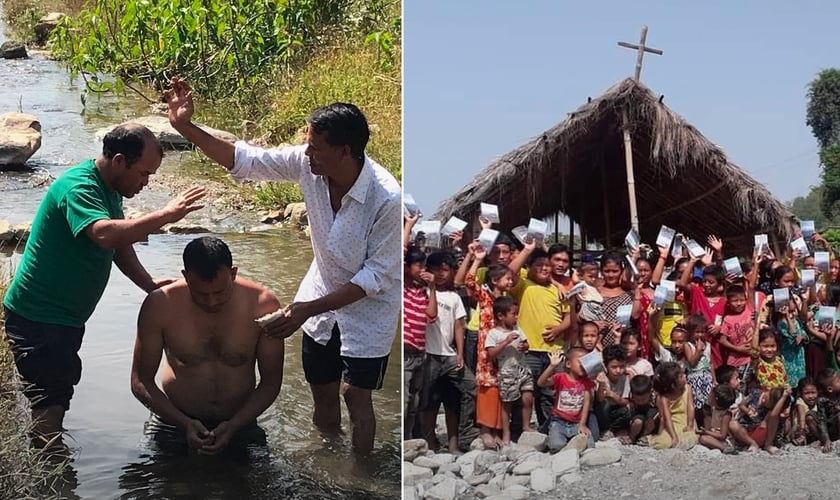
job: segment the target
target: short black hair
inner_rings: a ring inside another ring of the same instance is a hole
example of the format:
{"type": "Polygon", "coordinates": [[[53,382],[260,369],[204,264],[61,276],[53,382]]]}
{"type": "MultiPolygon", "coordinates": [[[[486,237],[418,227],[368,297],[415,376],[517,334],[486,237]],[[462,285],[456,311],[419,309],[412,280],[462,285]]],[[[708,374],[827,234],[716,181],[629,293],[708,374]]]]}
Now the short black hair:
{"type": "Polygon", "coordinates": [[[105,135],[103,139],[103,143],[102,156],[109,160],[113,159],[116,154],[122,154],[126,159],[128,166],[130,166],[137,162],[142,156],[147,140],[153,140],[162,159],[164,150],[155,135],[145,127],[141,125],[133,123],[125,123],[116,126],[105,135]]]}
{"type": "Polygon", "coordinates": [[[611,361],[615,360],[622,361],[626,361],[627,353],[625,349],[619,344],[615,344],[607,347],[603,352],[603,363],[605,366],[611,361]]]}
{"type": "Polygon", "coordinates": [[[579,331],[581,331],[582,333],[583,328],[589,326],[594,326],[596,330],[596,334],[600,332],[600,327],[593,321],[584,321],[580,323],[579,327],[579,331]]]}
{"type": "Polygon", "coordinates": [[[743,295],[746,296],[746,289],[742,285],[738,284],[731,284],[726,290],[726,299],[729,300],[739,295],[743,295]]]}
{"type": "Polygon", "coordinates": [[[493,281],[501,278],[508,273],[510,273],[510,269],[506,266],[502,264],[491,264],[487,269],[485,276],[485,284],[492,285],[493,281]]]}
{"type": "Polygon", "coordinates": [[[652,380],[650,376],[643,374],[638,374],[633,377],[630,381],[630,390],[631,394],[635,396],[644,394],[649,393],[652,389],[652,380]]]}
{"type": "Polygon", "coordinates": [[[327,143],[333,146],[348,146],[352,154],[360,163],[364,162],[365,151],[370,135],[370,131],[366,117],[356,105],[348,103],[337,102],[332,104],[316,109],[308,119],[308,123],[312,131],[319,135],[323,135],[327,143]]]}
{"type": "Polygon", "coordinates": [[[404,265],[411,265],[417,263],[425,263],[426,259],[426,255],[421,249],[416,246],[409,246],[406,251],[404,257],[404,265]]]}
{"type": "Polygon", "coordinates": [[[565,253],[571,258],[571,254],[569,249],[566,245],[559,243],[555,243],[549,247],[547,252],[549,257],[551,257],[556,254],[561,253],[565,253]]]}
{"type": "Polygon", "coordinates": [[[204,281],[212,281],[217,275],[220,269],[225,268],[229,269],[232,268],[232,256],[228,246],[225,242],[218,238],[210,236],[205,236],[192,240],[185,248],[183,254],[184,271],[197,273],[199,278],[204,281]]]}
{"type": "Polygon", "coordinates": [[[518,306],[517,301],[511,297],[507,296],[503,296],[495,299],[493,306],[493,310],[494,318],[500,315],[506,314],[514,307],[518,306]]]}
{"type": "Polygon", "coordinates": [[[454,255],[451,252],[445,251],[435,252],[428,255],[426,259],[426,268],[434,268],[446,265],[453,269],[457,268],[457,262],[454,255]]]}
{"type": "Polygon", "coordinates": [[[816,377],[816,386],[818,390],[821,395],[827,395],[833,378],[836,374],[835,370],[831,368],[825,368],[818,373],[816,377]]]}

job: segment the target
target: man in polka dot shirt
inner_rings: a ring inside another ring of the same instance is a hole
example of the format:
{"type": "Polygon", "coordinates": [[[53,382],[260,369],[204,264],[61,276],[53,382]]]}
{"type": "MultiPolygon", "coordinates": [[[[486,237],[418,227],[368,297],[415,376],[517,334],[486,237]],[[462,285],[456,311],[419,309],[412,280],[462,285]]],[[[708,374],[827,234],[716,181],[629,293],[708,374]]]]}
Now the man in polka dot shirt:
{"type": "Polygon", "coordinates": [[[339,393],[342,389],[352,424],[354,449],[362,455],[372,451],[376,425],[371,391],[381,388],[392,342],[396,333],[401,301],[400,284],[402,204],[400,186],[389,172],[369,158],[364,152],[369,136],[368,124],[362,112],[352,104],[336,103],[317,109],[308,119],[307,144],[276,149],[257,148],[241,141],[234,144],[211,136],[192,123],[193,101],[189,85],[174,77],[168,98],[170,124],[211,158],[228,169],[235,180],[291,181],[300,184],[310,221],[314,260],[286,314],[265,327],[268,335],[283,338],[290,336],[299,328],[303,328],[303,367],[313,395],[314,406],[313,423],[322,430],[339,431],[341,418],[339,393]]]}

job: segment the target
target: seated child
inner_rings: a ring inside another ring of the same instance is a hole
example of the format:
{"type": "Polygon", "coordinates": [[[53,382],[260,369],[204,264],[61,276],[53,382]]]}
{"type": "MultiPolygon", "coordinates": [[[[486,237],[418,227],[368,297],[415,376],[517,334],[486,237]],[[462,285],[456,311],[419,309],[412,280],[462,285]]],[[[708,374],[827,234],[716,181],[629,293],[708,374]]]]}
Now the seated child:
{"type": "Polygon", "coordinates": [[[789,388],[775,388],[768,390],[755,389],[740,403],[739,410],[741,414],[738,420],[739,426],[730,426],[730,430],[737,443],[748,447],[751,452],[759,451],[763,447],[769,454],[778,454],[779,450],[772,444],[778,428],[780,416],[787,403],[791,392],[789,388]]]}
{"type": "Polygon", "coordinates": [[[563,356],[558,352],[549,353],[550,364],[538,379],[538,386],[543,387],[553,387],[555,392],[555,401],[549,423],[548,446],[550,452],[554,453],[564,448],[570,440],[580,434],[586,436],[588,447],[594,446],[594,439],[593,434],[586,424],[589,420],[590,409],[592,402],[592,391],[594,384],[588,377],[581,366],[580,359],[587,352],[583,349],[575,346],[566,355],[565,372],[555,373],[556,368],[560,365],[563,356]]]}
{"type": "Polygon", "coordinates": [[[818,390],[815,381],[810,377],[805,377],[798,382],[797,391],[798,397],[795,403],[795,411],[793,415],[792,436],[791,441],[794,445],[801,446],[811,443],[820,442],[823,446],[825,452],[831,451],[831,445],[828,439],[824,444],[820,438],[818,410],[817,408],[818,394],[818,390]]]}
{"type": "Polygon", "coordinates": [[[655,400],[652,389],[653,389],[651,377],[646,375],[636,375],[630,381],[631,398],[629,407],[630,413],[629,436],[622,436],[619,438],[623,444],[635,444],[640,438],[650,435],[655,428],[658,416],[655,400]]]}
{"type": "MultiPolygon", "coordinates": [[[[711,449],[718,449],[727,454],[737,454],[737,450],[727,441],[730,431],[730,423],[732,419],[731,406],[735,403],[736,392],[729,384],[715,386],[709,397],[709,402],[711,406],[711,414],[708,420],[708,427],[698,429],[699,437],[699,443],[711,449]]],[[[735,375],[738,373],[736,368],[735,375]]]]}
{"type": "MultiPolygon", "coordinates": [[[[659,430],[657,434],[648,437],[648,444],[655,449],[664,449],[678,447],[687,450],[693,447],[697,442],[697,436],[695,432],[694,408],[691,388],[687,384],[684,368],[677,362],[663,362],[657,368],[653,383],[654,388],[657,392],[657,407],[660,417],[659,430]]],[[[674,346],[674,340],[672,336],[672,350],[674,346]]]]}
{"type": "Polygon", "coordinates": [[[817,413],[816,417],[820,438],[820,442],[824,450],[830,450],[831,442],[840,438],[840,379],[834,369],[830,368],[826,368],[818,374],[816,382],[819,395],[817,402],[817,413]]]}
{"type": "Polygon", "coordinates": [[[596,380],[597,384],[594,409],[597,418],[599,429],[602,433],[608,431],[615,433],[628,430],[630,423],[629,399],[630,393],[630,386],[629,379],[625,372],[625,365],[626,353],[624,347],[618,344],[607,347],[603,352],[603,363],[607,372],[599,374],[596,380]]]}
{"type": "Polygon", "coordinates": [[[622,331],[620,339],[621,344],[625,349],[627,357],[626,360],[626,368],[627,376],[631,379],[637,375],[645,375],[649,377],[653,377],[654,373],[652,365],[648,360],[641,357],[641,335],[637,329],[629,327],[622,331]]]}
{"type": "Polygon", "coordinates": [[[494,301],[493,309],[496,326],[488,332],[485,344],[488,359],[497,361],[499,369],[498,377],[500,396],[502,403],[502,445],[511,444],[510,415],[513,407],[521,398],[523,432],[530,432],[534,385],[532,376],[529,369],[525,364],[523,353],[528,350],[528,343],[525,334],[517,328],[518,316],[518,305],[512,297],[499,297],[494,301]]]}
{"type": "MultiPolygon", "coordinates": [[[[732,414],[733,418],[737,420],[738,415],[738,407],[743,397],[742,391],[744,387],[743,381],[740,376],[741,371],[738,367],[727,365],[723,365],[715,370],[715,380],[717,385],[726,385],[732,388],[735,392],[735,399],[730,406],[730,411],[732,414]]],[[[709,409],[709,416],[711,416],[711,409],[709,409]]]]}

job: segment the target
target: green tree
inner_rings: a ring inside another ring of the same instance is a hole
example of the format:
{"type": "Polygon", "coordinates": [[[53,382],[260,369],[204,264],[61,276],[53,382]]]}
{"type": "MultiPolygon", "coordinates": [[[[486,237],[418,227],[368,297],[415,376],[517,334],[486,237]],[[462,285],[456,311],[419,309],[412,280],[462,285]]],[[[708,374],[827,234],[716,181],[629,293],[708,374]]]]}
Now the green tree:
{"type": "Polygon", "coordinates": [[[806,124],[810,127],[820,147],[820,159],[822,166],[822,185],[821,210],[825,216],[831,219],[840,213],[840,145],[840,70],[832,68],[821,71],[809,85],[807,97],[806,124]]]}
{"type": "Polygon", "coordinates": [[[822,202],[824,189],[822,185],[811,186],[810,192],[804,196],[799,196],[787,203],[789,209],[799,220],[813,220],[818,230],[832,224],[832,220],[825,216],[822,210],[821,204],[822,202]]]}

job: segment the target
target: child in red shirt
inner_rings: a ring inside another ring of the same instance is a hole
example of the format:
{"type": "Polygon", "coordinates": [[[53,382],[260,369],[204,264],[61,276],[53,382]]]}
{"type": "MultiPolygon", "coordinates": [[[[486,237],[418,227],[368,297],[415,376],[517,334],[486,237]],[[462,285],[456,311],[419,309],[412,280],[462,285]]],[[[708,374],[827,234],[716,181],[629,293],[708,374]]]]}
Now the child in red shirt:
{"type": "Polygon", "coordinates": [[[569,440],[580,434],[587,436],[587,447],[594,446],[593,434],[587,425],[592,403],[592,392],[595,386],[585,373],[579,359],[587,353],[584,349],[576,347],[569,350],[566,355],[566,371],[554,374],[555,370],[562,360],[561,352],[549,352],[549,365],[539,378],[538,385],[542,387],[553,387],[555,392],[555,400],[549,425],[548,448],[553,453],[561,450],[568,444],[569,440]]]}

